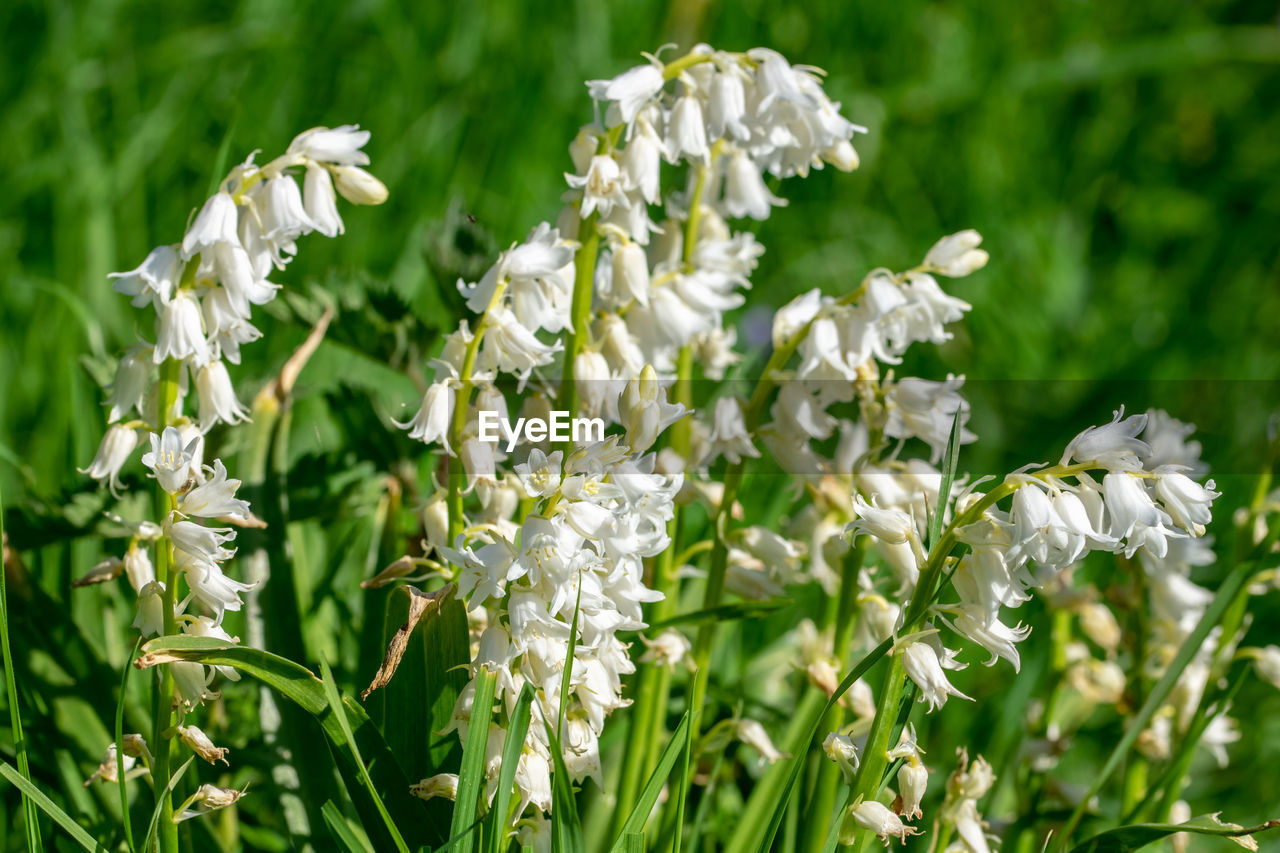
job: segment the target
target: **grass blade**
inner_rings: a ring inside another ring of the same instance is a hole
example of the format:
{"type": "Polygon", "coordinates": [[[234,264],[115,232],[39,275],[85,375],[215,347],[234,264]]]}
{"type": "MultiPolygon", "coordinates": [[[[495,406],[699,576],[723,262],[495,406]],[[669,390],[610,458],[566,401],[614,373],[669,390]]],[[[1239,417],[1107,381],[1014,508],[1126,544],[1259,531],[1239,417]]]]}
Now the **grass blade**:
{"type": "MultiPolygon", "coordinates": [[[[10,645],[7,591],[7,571],[0,566],[0,643],[2,647],[6,694],[9,710],[18,771],[24,779],[30,782],[30,772],[26,741],[23,733],[19,701],[10,645]]],[[[22,798],[27,849],[32,853],[42,849],[36,807],[33,801],[24,793],[22,798]]],[[[3,498],[0,494],[0,541],[3,541],[3,498]]]]}
{"type": "Polygon", "coordinates": [[[333,713],[322,683],[308,668],[268,652],[202,637],[173,636],[158,638],[147,643],[134,666],[144,668],[174,660],[191,660],[209,665],[230,666],[263,682],[317,719],[332,748],[331,753],[366,829],[372,837],[377,829],[379,837],[371,839],[380,848],[390,849],[395,842],[381,831],[381,815],[373,799],[373,792],[365,787],[362,776],[366,773],[376,784],[386,809],[395,817],[395,823],[414,847],[443,844],[447,839],[447,807],[434,800],[426,804],[409,793],[410,784],[382,736],[362,708],[350,699],[344,699],[345,718],[333,713]],[[371,759],[366,766],[356,768],[348,742],[358,743],[360,754],[371,759]],[[347,731],[354,732],[354,741],[349,740],[347,731]]]}
{"type": "MultiPolygon", "coordinates": [[[[653,772],[640,794],[619,835],[612,848],[613,853],[622,853],[625,849],[626,840],[629,835],[642,833],[659,795],[678,757],[683,753],[688,754],[692,733],[690,714],[686,712],[677,728],[669,740],[653,772]]],[[[676,838],[680,833],[680,826],[676,827],[676,838]]],[[[685,773],[690,768],[686,764],[685,773]]]]}
{"type": "Polygon", "coordinates": [[[143,846],[143,850],[151,851],[159,825],[162,808],[194,760],[194,755],[186,760],[175,773],[171,774],[169,780],[160,796],[156,796],[156,805],[153,811],[148,825],[148,829],[143,846]]]}
{"type": "Polygon", "coordinates": [[[569,775],[563,759],[563,753],[560,740],[551,729],[550,724],[544,721],[551,748],[553,766],[552,789],[552,849],[558,853],[586,853],[575,796],[569,775]]]}
{"type": "Polygon", "coordinates": [[[942,477],[938,494],[938,500],[929,519],[927,546],[930,550],[935,546],[941,534],[943,526],[945,511],[956,476],[962,431],[961,416],[965,409],[963,405],[956,410],[941,467],[942,477]]]}
{"type": "Polygon", "coordinates": [[[1079,824],[1089,803],[1119,766],[1142,732],[1149,724],[1157,711],[1163,704],[1183,671],[1197,653],[1205,639],[1243,588],[1254,567],[1249,561],[1235,565],[1224,581],[1193,631],[1187,636],[1177,654],[1153,689],[1100,770],[1094,776],[1089,787],[1051,847],[1051,853],[1060,853],[1065,850],[1071,835],[1079,824]]]}
{"type": "Polygon", "coordinates": [[[524,746],[531,716],[531,707],[534,696],[533,683],[525,682],[511,715],[503,750],[498,786],[493,806],[490,813],[491,819],[488,848],[491,853],[501,853],[504,847],[507,824],[507,817],[517,765],[524,746]]]}
{"type": "Polygon", "coordinates": [[[372,799],[392,839],[401,853],[409,853],[409,848],[379,795],[361,755],[348,719],[345,708],[329,666],[322,659],[321,666],[323,688],[330,707],[346,739],[348,748],[356,763],[360,777],[372,799]]]}
{"type": "Polygon", "coordinates": [[[576,659],[576,652],[582,587],[580,581],[578,585],[574,611],[571,623],[566,658],[561,681],[557,718],[556,733],[557,738],[563,738],[563,724],[572,678],[573,665],[576,659]]]}
{"type": "Polygon", "coordinates": [[[478,825],[479,803],[485,780],[484,765],[496,683],[496,674],[480,666],[475,677],[474,699],[459,774],[459,785],[452,818],[450,841],[460,853],[474,853],[476,837],[472,830],[478,825]]]}
{"type": "Polygon", "coordinates": [[[85,849],[91,851],[103,851],[107,850],[82,827],[27,778],[11,765],[6,762],[0,762],[0,774],[18,788],[25,799],[44,812],[58,824],[78,843],[85,849]]]}
{"type": "Polygon", "coordinates": [[[143,640],[139,636],[123,669],[119,698],[116,709],[114,733],[116,746],[117,772],[121,811],[122,826],[126,842],[131,853],[137,853],[132,831],[124,763],[123,736],[123,718],[130,672],[133,668],[132,663],[137,654],[143,640]]]}
{"type": "MultiPolygon", "coordinates": [[[[1137,824],[1109,830],[1091,838],[1072,849],[1072,853],[1130,853],[1176,833],[1188,833],[1237,839],[1280,827],[1280,820],[1271,820],[1257,826],[1247,827],[1220,821],[1217,813],[1198,816],[1182,824],[1137,824]]],[[[1257,849],[1256,846],[1248,847],[1240,841],[1235,842],[1248,849],[1257,849]]]]}
{"type": "Polygon", "coordinates": [[[321,810],[322,816],[326,824],[338,845],[347,853],[373,853],[372,848],[354,832],[345,818],[335,804],[330,800],[325,803],[321,810]]]}

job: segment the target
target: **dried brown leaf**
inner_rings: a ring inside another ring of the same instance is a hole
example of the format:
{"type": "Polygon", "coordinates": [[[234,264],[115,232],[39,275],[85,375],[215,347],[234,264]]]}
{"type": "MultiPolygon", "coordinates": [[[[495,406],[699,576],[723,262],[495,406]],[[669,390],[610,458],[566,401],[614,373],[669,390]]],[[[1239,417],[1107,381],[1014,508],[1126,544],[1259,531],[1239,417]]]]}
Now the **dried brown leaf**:
{"type": "Polygon", "coordinates": [[[442,604],[451,598],[456,592],[456,585],[451,583],[438,590],[428,593],[411,586],[400,587],[410,598],[408,619],[403,623],[390,640],[385,657],[370,685],[360,694],[363,701],[375,690],[387,685],[395,673],[404,655],[414,630],[421,621],[438,612],[442,604]]]}

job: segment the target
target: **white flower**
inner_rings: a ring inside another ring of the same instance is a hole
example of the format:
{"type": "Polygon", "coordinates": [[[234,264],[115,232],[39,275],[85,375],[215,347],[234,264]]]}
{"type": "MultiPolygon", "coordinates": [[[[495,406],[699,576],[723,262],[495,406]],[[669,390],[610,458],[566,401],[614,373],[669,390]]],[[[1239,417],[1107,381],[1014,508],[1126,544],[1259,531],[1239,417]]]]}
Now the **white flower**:
{"type": "Polygon", "coordinates": [[[1067,445],[1060,463],[1066,465],[1071,461],[1096,464],[1111,471],[1124,470],[1139,470],[1142,466],[1140,459],[1150,455],[1150,445],[1136,437],[1147,426],[1147,416],[1143,413],[1124,418],[1124,409],[1116,410],[1112,421],[1103,425],[1086,428],[1067,445]]]}
{"type": "Polygon", "coordinates": [[[225,364],[220,360],[213,360],[196,371],[196,386],[198,394],[198,419],[202,430],[206,430],[219,421],[230,424],[238,423],[248,419],[248,411],[237,399],[225,364]]]}
{"type": "Polygon", "coordinates": [[[886,435],[895,438],[917,437],[931,446],[931,463],[938,464],[946,447],[957,411],[960,412],[960,444],[972,443],[977,437],[965,427],[969,417],[969,405],[958,392],[965,378],[949,376],[945,382],[938,382],[915,378],[905,378],[894,383],[885,392],[888,420],[884,428],[886,435]]]}
{"type": "Polygon", "coordinates": [[[816,288],[795,298],[778,310],[774,317],[772,329],[772,343],[775,348],[782,346],[799,332],[815,318],[822,304],[823,297],[820,290],[816,288]]]}
{"type": "Polygon", "coordinates": [[[131,271],[109,274],[108,278],[116,279],[113,286],[117,292],[132,297],[131,304],[138,309],[152,303],[158,310],[170,300],[183,270],[183,259],[179,254],[175,245],[163,245],[152,250],[140,266],[131,271]]]}
{"type": "Polygon", "coordinates": [[[620,422],[626,430],[627,442],[633,452],[643,452],[653,445],[657,438],[667,427],[687,414],[685,407],[678,403],[674,404],[667,402],[665,389],[660,385],[656,373],[651,366],[646,366],[639,376],[628,381],[619,399],[620,422]]]}
{"type": "Polygon", "coordinates": [[[131,585],[136,592],[141,593],[142,589],[155,580],[155,572],[146,547],[138,547],[135,543],[129,547],[123,559],[123,569],[131,585]]]}
{"type": "Polygon", "coordinates": [[[907,819],[914,819],[922,816],[920,804],[927,790],[928,778],[928,770],[916,755],[912,755],[900,768],[897,775],[898,791],[901,802],[898,808],[901,815],[907,819]]]}
{"type": "Polygon", "coordinates": [[[623,123],[630,125],[643,106],[662,90],[664,83],[664,76],[661,68],[653,63],[634,67],[609,80],[593,80],[586,83],[592,99],[612,101],[616,103],[623,123]]]}
{"type": "Polygon", "coordinates": [[[193,463],[198,464],[198,457],[202,440],[198,435],[185,443],[179,430],[174,427],[166,427],[162,434],[151,433],[149,437],[151,450],[142,456],[142,463],[150,468],[163,489],[170,494],[176,494],[182,490],[192,478],[193,463]]]}
{"type": "Polygon", "coordinates": [[[522,380],[527,379],[534,368],[552,363],[555,357],[565,347],[560,339],[551,345],[545,344],[506,307],[499,306],[488,313],[489,328],[482,347],[482,360],[484,367],[515,375],[522,380]]]}
{"type": "MultiPolygon", "coordinates": [[[[903,842],[910,835],[919,834],[919,830],[903,822],[901,818],[886,806],[875,800],[864,800],[860,798],[859,802],[850,808],[847,817],[854,825],[871,831],[887,843],[889,838],[897,838],[903,842]]],[[[846,822],[846,827],[841,830],[841,843],[852,844],[856,837],[852,827],[848,827],[846,822]]]]}
{"type": "Polygon", "coordinates": [[[584,219],[597,211],[602,218],[608,216],[616,205],[621,208],[630,208],[630,202],[623,188],[622,172],[617,161],[611,155],[601,154],[592,157],[586,173],[582,176],[565,173],[565,178],[570,187],[582,192],[582,201],[579,210],[579,216],[584,219]]]}
{"type": "Polygon", "coordinates": [[[249,515],[249,506],[247,502],[234,497],[236,491],[242,483],[237,479],[229,479],[225,467],[220,459],[214,459],[212,474],[204,482],[188,491],[179,501],[178,510],[185,515],[192,515],[205,518],[220,518],[226,516],[236,516],[247,519],[249,515]]]}
{"type": "Polygon", "coordinates": [[[360,167],[340,165],[333,168],[337,191],[348,201],[358,205],[381,205],[388,197],[387,188],[374,176],[360,167]]]}
{"type": "Polygon", "coordinates": [[[1259,676],[1280,690],[1280,646],[1274,645],[1270,645],[1253,651],[1254,666],[1259,676]]]}
{"type": "Polygon", "coordinates": [[[209,812],[228,807],[236,802],[245,795],[245,791],[221,787],[209,784],[202,784],[197,790],[186,802],[183,806],[197,806],[193,809],[185,808],[173,818],[174,822],[179,822],[204,815],[209,812]]]}
{"type": "Polygon", "coordinates": [[[194,294],[188,290],[179,290],[157,316],[156,333],[157,338],[152,357],[155,363],[159,364],[170,358],[181,360],[190,358],[196,366],[204,365],[210,358],[208,345],[203,328],[200,305],[194,294]]]}
{"type": "Polygon", "coordinates": [[[101,482],[105,481],[114,495],[120,489],[119,474],[140,441],[134,429],[121,424],[112,424],[105,433],[95,456],[87,468],[76,470],[101,482]]]}
{"type": "Polygon", "coordinates": [[[138,592],[138,600],[136,616],[131,626],[139,631],[142,636],[161,635],[164,631],[164,615],[163,596],[165,589],[164,584],[156,581],[151,581],[143,586],[138,592]]]}
{"type": "Polygon", "coordinates": [[[237,233],[238,215],[236,203],[228,192],[218,192],[208,199],[184,236],[181,249],[181,259],[188,260],[205,249],[222,242],[239,243],[237,233]]]}
{"type": "Polygon", "coordinates": [[[451,801],[456,800],[459,777],[458,774],[448,773],[443,773],[424,779],[410,787],[411,794],[424,800],[429,800],[435,797],[440,797],[451,801]]]}
{"type": "MultiPolygon", "coordinates": [[[[118,783],[120,779],[118,774],[122,762],[126,778],[136,775],[132,772],[136,764],[137,759],[127,754],[122,757],[118,756],[116,743],[112,742],[107,747],[103,758],[99,765],[84,783],[84,787],[88,787],[95,781],[100,780],[111,783],[118,783]]],[[[138,772],[145,772],[143,769],[138,772]]]]}
{"type": "Polygon", "coordinates": [[[150,348],[145,346],[135,346],[122,358],[117,368],[110,395],[103,405],[109,406],[108,423],[114,423],[132,411],[141,412],[148,388],[150,386],[153,367],[150,348]]]}
{"type": "Polygon", "coordinates": [[[861,495],[856,495],[854,509],[857,519],[846,526],[846,533],[851,535],[868,534],[887,544],[900,544],[918,540],[919,536],[914,520],[908,513],[896,508],[880,508],[873,503],[869,504],[861,495]]]}
{"type": "Polygon", "coordinates": [[[903,666],[907,674],[921,691],[920,701],[928,703],[930,713],[944,706],[949,696],[972,699],[950,685],[943,668],[956,669],[964,667],[958,664],[954,661],[955,652],[941,647],[936,638],[932,636],[925,639],[912,639],[900,640],[900,652],[903,656],[903,666]]]}
{"type": "Polygon", "coordinates": [[[738,151],[729,157],[725,182],[724,206],[729,215],[735,217],[747,216],[759,220],[767,219],[773,206],[786,206],[786,200],[774,196],[766,186],[757,166],[745,153],[738,151]]]}
{"type": "Polygon", "coordinates": [[[749,719],[741,719],[737,721],[736,736],[743,742],[754,749],[759,755],[761,764],[771,764],[787,756],[776,748],[763,726],[757,721],[749,719]]]}
{"type": "Polygon", "coordinates": [[[1105,475],[1102,486],[1111,523],[1108,533],[1118,539],[1126,539],[1125,550],[1126,557],[1131,557],[1140,548],[1144,548],[1156,557],[1163,557],[1167,551],[1167,538],[1182,537],[1185,533],[1167,526],[1172,521],[1169,515],[1159,508],[1144,487],[1140,479],[1122,471],[1112,471],[1105,475]]]}
{"type": "Polygon", "coordinates": [[[1025,640],[1032,629],[1028,626],[1019,625],[1011,628],[997,619],[987,617],[981,604],[972,604],[956,606],[956,615],[949,621],[953,628],[960,634],[988,651],[992,655],[986,665],[991,666],[1000,658],[1007,660],[1014,668],[1017,673],[1020,669],[1020,656],[1016,644],[1025,640]]]}
{"type": "Polygon", "coordinates": [[[673,668],[678,665],[683,665],[692,669],[694,665],[690,655],[692,644],[685,635],[674,629],[665,629],[652,640],[641,635],[641,639],[647,649],[639,660],[643,662],[652,662],[664,667],[673,668]]]}
{"type": "Polygon", "coordinates": [[[217,747],[212,741],[209,736],[196,726],[188,726],[178,725],[177,734],[180,740],[198,756],[210,764],[215,764],[220,761],[229,766],[226,756],[230,750],[224,747],[217,747]]]}
{"type": "Polygon", "coordinates": [[[728,137],[740,142],[746,142],[750,137],[750,131],[744,121],[747,116],[745,98],[745,91],[741,74],[736,67],[714,76],[711,83],[707,111],[708,128],[712,137],[717,139],[728,137]]]}
{"type": "Polygon", "coordinates": [[[702,464],[710,464],[723,455],[730,462],[737,465],[743,457],[760,458],[760,452],[755,447],[745,425],[744,415],[741,403],[736,397],[721,397],[716,402],[713,414],[711,431],[706,440],[707,446],[702,459],[702,464]]]}
{"type": "Polygon", "coordinates": [[[404,423],[393,421],[399,428],[409,430],[409,437],[427,444],[439,442],[447,453],[453,452],[449,442],[450,423],[455,400],[454,379],[444,379],[434,383],[428,388],[418,411],[410,421],[404,423]]]}
{"type": "Polygon", "coordinates": [[[969,229],[942,238],[928,251],[923,265],[949,277],[963,277],[983,267],[988,259],[988,253],[976,247],[983,241],[981,235],[975,230],[969,229]]]}
{"type": "Polygon", "coordinates": [[[682,156],[691,162],[710,164],[710,154],[701,105],[698,99],[692,95],[686,94],[676,100],[669,117],[666,130],[666,143],[668,162],[677,163],[682,156]]]}
{"type": "Polygon", "coordinates": [[[846,783],[851,784],[857,772],[860,762],[857,748],[852,737],[831,732],[825,738],[822,748],[827,757],[838,765],[846,783]]]}
{"type": "Polygon", "coordinates": [[[660,176],[661,160],[665,152],[665,146],[650,122],[642,117],[635,125],[635,131],[620,156],[620,164],[623,175],[624,188],[629,192],[638,192],[643,200],[653,205],[660,201],[660,176]]]}
{"type": "Polygon", "coordinates": [[[548,455],[539,449],[532,447],[525,462],[515,465],[513,470],[528,496],[537,498],[549,496],[560,489],[563,452],[558,450],[548,455]]]}
{"type": "Polygon", "coordinates": [[[1203,486],[1193,480],[1181,471],[1178,466],[1162,466],[1155,469],[1156,479],[1156,493],[1165,509],[1176,524],[1194,536],[1203,536],[1205,525],[1212,520],[1211,503],[1221,494],[1213,490],[1215,483],[1211,479],[1203,486]]]}
{"type": "Polygon", "coordinates": [[[312,160],[339,165],[360,166],[366,165],[370,162],[367,154],[361,150],[371,137],[370,131],[361,131],[357,125],[343,125],[336,128],[316,127],[303,132],[293,139],[286,152],[292,154],[300,154],[312,160]]]}
{"type": "Polygon", "coordinates": [[[331,238],[344,233],[344,225],[336,205],[336,196],[330,172],[322,166],[311,164],[307,167],[304,179],[303,194],[304,210],[319,232],[331,238]]]}
{"type": "Polygon", "coordinates": [[[650,285],[650,277],[647,259],[642,247],[630,240],[623,240],[614,245],[612,252],[612,284],[616,300],[621,304],[634,300],[642,305],[647,305],[650,285]]]}

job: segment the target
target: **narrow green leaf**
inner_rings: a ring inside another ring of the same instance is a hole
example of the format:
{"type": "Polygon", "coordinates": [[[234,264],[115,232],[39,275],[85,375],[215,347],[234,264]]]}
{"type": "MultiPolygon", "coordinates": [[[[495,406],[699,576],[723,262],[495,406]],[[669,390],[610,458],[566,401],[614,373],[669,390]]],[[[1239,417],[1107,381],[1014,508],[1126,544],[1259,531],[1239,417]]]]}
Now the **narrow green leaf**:
{"type": "MultiPolygon", "coordinates": [[[[631,834],[643,834],[645,826],[661,791],[677,759],[686,749],[691,739],[690,713],[686,712],[677,728],[670,738],[656,765],[654,770],[639,796],[636,803],[622,827],[618,838],[612,848],[613,853],[620,853],[624,850],[627,836],[631,834]]],[[[681,830],[677,826],[677,837],[681,830]]]]}
{"type": "Polygon", "coordinates": [[[586,853],[575,796],[567,769],[564,763],[560,740],[548,722],[544,721],[551,749],[553,766],[552,787],[552,849],[558,853],[586,853]]]}
{"type": "Polygon", "coordinates": [[[132,663],[137,654],[143,640],[139,636],[123,669],[119,696],[116,709],[114,728],[117,762],[117,777],[120,781],[118,785],[121,809],[121,819],[126,842],[131,853],[138,853],[133,838],[130,812],[125,777],[123,741],[123,721],[129,675],[133,668],[132,663]]]}
{"type": "Polygon", "coordinates": [[[478,825],[479,803],[485,780],[484,766],[497,675],[481,666],[475,677],[474,699],[459,774],[458,792],[454,807],[450,835],[450,841],[460,853],[473,853],[477,836],[471,830],[478,825]]]}
{"type": "Polygon", "coordinates": [[[347,853],[373,853],[372,848],[356,834],[333,801],[329,800],[322,806],[321,813],[326,824],[338,845],[347,853]]]}
{"type": "Polygon", "coordinates": [[[556,734],[557,738],[563,738],[563,727],[566,705],[567,707],[572,678],[573,668],[576,658],[576,650],[580,612],[582,586],[579,581],[573,616],[571,622],[567,651],[562,676],[557,717],[556,734]]]}
{"type": "Polygon", "coordinates": [[[787,778],[780,796],[775,804],[767,827],[760,840],[759,850],[766,853],[772,848],[773,840],[782,822],[801,771],[806,761],[809,747],[817,735],[822,721],[846,691],[882,657],[889,652],[893,639],[888,637],[868,653],[844,678],[818,714],[812,718],[807,727],[807,735],[803,741],[804,748],[797,750],[791,758],[787,759],[787,778]]]}
{"type": "Polygon", "coordinates": [[[107,849],[94,840],[92,836],[27,778],[11,765],[6,762],[0,762],[0,774],[19,789],[23,797],[44,812],[58,824],[78,843],[85,849],[91,851],[103,851],[107,849]]]}
{"type": "Polygon", "coordinates": [[[1280,820],[1271,820],[1253,827],[1243,827],[1237,824],[1221,822],[1217,813],[1198,816],[1182,824],[1137,824],[1112,829],[1090,838],[1072,849],[1072,853],[1129,853],[1174,834],[1184,832],[1202,835],[1236,838],[1263,832],[1280,826],[1280,820]]]}
{"type": "MultiPolygon", "coordinates": [[[[0,637],[5,675],[5,685],[18,771],[25,780],[30,781],[29,759],[21,719],[21,711],[13,665],[9,631],[9,618],[7,594],[7,572],[0,566],[0,637]]],[[[42,849],[35,803],[24,793],[22,797],[25,835],[29,853],[34,853],[42,849]]],[[[3,540],[3,498],[0,494],[0,540],[3,540]]]]}
{"type": "Polygon", "coordinates": [[[1130,721],[1127,729],[1113,749],[1103,766],[1093,777],[1087,790],[1050,849],[1054,853],[1061,853],[1066,847],[1086,808],[1124,759],[1142,731],[1147,727],[1172,690],[1185,668],[1199,651],[1205,639],[1221,618],[1237,594],[1241,591],[1252,571],[1251,563],[1245,562],[1235,566],[1225,579],[1194,629],[1186,638],[1175,657],[1151,691],[1142,707],[1130,721]]]}
{"type": "Polygon", "coordinates": [[[392,839],[401,853],[409,853],[409,848],[382,800],[363,760],[345,711],[345,707],[328,663],[321,659],[321,667],[323,687],[329,706],[346,740],[346,745],[355,761],[360,777],[371,797],[392,839]]]}
{"type": "Polygon", "coordinates": [[[182,764],[176,772],[172,774],[161,795],[156,797],[156,804],[149,821],[148,829],[142,849],[150,852],[159,826],[162,808],[194,760],[194,754],[182,764]]]}
{"type": "MultiPolygon", "coordinates": [[[[682,842],[683,838],[687,796],[690,789],[693,766],[693,754],[692,747],[694,726],[685,726],[685,733],[682,754],[681,782],[677,791],[676,811],[672,849],[672,853],[681,853],[682,842]]],[[[711,781],[708,785],[706,795],[710,797],[710,791],[716,777],[713,773],[711,781]]],[[[717,773],[719,765],[717,762],[717,773]]]]}
{"type": "Polygon", "coordinates": [[[531,707],[534,696],[533,683],[525,682],[511,715],[502,754],[499,783],[490,815],[489,843],[488,847],[491,853],[500,853],[505,849],[508,811],[517,767],[525,742],[531,716],[531,707]]]}
{"type": "Polygon", "coordinates": [[[938,500],[929,519],[927,546],[930,550],[935,546],[941,534],[943,526],[945,511],[956,476],[962,431],[961,418],[964,408],[963,404],[955,413],[941,469],[942,477],[938,494],[938,500]]]}
{"type": "Polygon", "coordinates": [[[644,853],[644,838],[642,834],[638,833],[630,833],[625,836],[625,842],[624,847],[625,853],[644,853]]]}
{"type": "MultiPolygon", "coordinates": [[[[145,667],[172,660],[191,660],[209,665],[230,666],[261,681],[315,717],[333,748],[331,752],[367,831],[378,836],[371,839],[379,849],[389,849],[394,843],[390,836],[381,831],[381,816],[346,745],[348,740],[338,714],[332,713],[322,682],[309,670],[298,664],[267,652],[207,638],[183,636],[160,637],[144,645],[142,655],[135,665],[145,667]]],[[[433,819],[433,812],[420,800],[409,793],[410,784],[380,733],[359,705],[348,698],[342,702],[348,729],[352,731],[361,753],[370,759],[364,771],[374,780],[386,808],[395,818],[395,824],[413,847],[442,845],[447,839],[444,819],[433,819]]]]}

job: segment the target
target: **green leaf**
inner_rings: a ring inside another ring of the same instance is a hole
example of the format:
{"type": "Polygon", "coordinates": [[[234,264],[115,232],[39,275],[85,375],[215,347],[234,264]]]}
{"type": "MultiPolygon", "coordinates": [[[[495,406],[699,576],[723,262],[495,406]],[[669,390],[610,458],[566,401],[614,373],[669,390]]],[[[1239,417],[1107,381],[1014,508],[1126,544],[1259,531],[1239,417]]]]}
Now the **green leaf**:
{"type": "Polygon", "coordinates": [[[330,708],[346,740],[346,745],[355,761],[358,772],[391,837],[401,853],[409,853],[409,849],[397,827],[387,810],[368,772],[344,709],[342,700],[328,663],[322,660],[321,665],[323,688],[330,708]]]}
{"type": "Polygon", "coordinates": [[[956,476],[962,431],[961,418],[964,409],[963,405],[956,410],[941,467],[942,478],[938,494],[938,500],[929,519],[927,545],[930,550],[935,546],[941,534],[946,508],[956,476]]]}
{"type": "Polygon", "coordinates": [[[57,823],[78,843],[85,849],[91,851],[106,851],[105,847],[93,839],[85,829],[78,824],[27,778],[11,765],[6,762],[0,762],[0,774],[18,788],[25,800],[30,802],[48,815],[57,823]]]}
{"type": "Polygon", "coordinates": [[[677,759],[685,749],[691,737],[690,715],[686,712],[677,728],[670,738],[649,779],[639,795],[636,803],[622,827],[618,838],[612,848],[613,853],[620,853],[624,852],[627,837],[632,834],[643,834],[645,826],[661,791],[677,759]]]}
{"type": "Polygon", "coordinates": [[[330,800],[325,803],[321,810],[322,816],[326,824],[338,845],[347,853],[374,853],[367,843],[356,834],[335,804],[330,800]]]}
{"type": "Polygon", "coordinates": [[[479,801],[485,781],[484,765],[496,683],[496,674],[480,666],[476,675],[471,718],[464,747],[457,794],[453,814],[449,842],[461,853],[472,853],[475,849],[476,836],[471,830],[478,825],[479,801]]]}
{"type": "Polygon", "coordinates": [[[368,760],[366,772],[406,843],[414,847],[439,845],[446,841],[442,823],[426,819],[430,814],[423,802],[409,793],[409,783],[380,733],[361,707],[345,696],[340,704],[345,712],[345,725],[340,724],[325,694],[324,685],[312,672],[301,665],[264,651],[231,644],[210,638],[182,636],[156,638],[144,646],[142,656],[134,663],[141,668],[175,660],[191,660],[209,665],[230,666],[257,679],[277,691],[316,718],[333,748],[332,753],[348,791],[376,848],[388,849],[395,844],[390,835],[381,831],[381,816],[347,747],[349,737],[353,737],[361,755],[368,760]]]}
{"type": "MultiPolygon", "coordinates": [[[[440,605],[439,610],[422,619],[413,630],[397,669],[398,675],[368,696],[366,706],[371,717],[380,722],[380,729],[406,775],[412,779],[424,778],[456,766],[460,760],[461,749],[456,736],[436,734],[447,727],[458,697],[469,681],[464,667],[470,662],[470,647],[465,605],[452,596],[440,605]]],[[[396,630],[407,621],[411,601],[408,595],[397,591],[387,598],[384,638],[384,649],[396,630]]]]}
{"type": "Polygon", "coordinates": [[[1089,788],[1063,827],[1061,834],[1049,849],[1054,853],[1064,850],[1088,805],[1119,766],[1142,732],[1162,706],[1186,667],[1199,651],[1204,641],[1230,605],[1237,594],[1241,592],[1253,568],[1249,562],[1243,562],[1235,566],[1225,579],[1194,629],[1190,633],[1139,711],[1130,721],[1127,729],[1113,749],[1100,771],[1093,775],[1089,788]]]}
{"type": "Polygon", "coordinates": [[[161,795],[156,797],[156,804],[149,821],[147,834],[144,840],[143,849],[150,851],[158,829],[162,810],[172,792],[177,786],[196,756],[191,756],[182,764],[176,772],[171,775],[161,795]]]}
{"type": "MultiPolygon", "coordinates": [[[[9,709],[13,741],[15,748],[18,773],[30,784],[30,772],[26,738],[23,734],[20,707],[10,644],[7,587],[7,567],[0,567],[0,642],[3,656],[6,696],[9,709]]],[[[31,853],[42,850],[35,804],[24,792],[22,798],[27,849],[31,853]]],[[[0,540],[3,540],[3,499],[0,495],[0,540]]]]}
{"type": "Polygon", "coordinates": [[[535,693],[531,682],[525,682],[511,715],[502,754],[499,783],[490,815],[489,850],[493,853],[500,853],[505,849],[508,811],[516,770],[525,742],[531,716],[531,707],[535,693]]]}
{"type": "Polygon", "coordinates": [[[137,654],[143,638],[139,637],[123,669],[119,698],[117,703],[114,727],[117,761],[117,776],[121,781],[118,785],[121,809],[122,824],[126,842],[131,853],[137,853],[132,831],[129,805],[125,778],[123,740],[123,723],[129,677],[130,673],[133,669],[132,662],[137,654]]]}
{"type": "Polygon", "coordinates": [[[586,853],[575,796],[567,769],[563,760],[563,753],[560,741],[548,722],[544,721],[551,749],[553,765],[552,788],[552,849],[558,853],[586,853]]]}
{"type": "Polygon", "coordinates": [[[1129,853],[1176,833],[1185,832],[1196,834],[1231,838],[1246,849],[1257,849],[1256,844],[1250,845],[1243,837],[1280,827],[1280,820],[1272,820],[1256,826],[1246,828],[1236,824],[1220,822],[1217,812],[1196,817],[1182,824],[1137,824],[1116,828],[1099,834],[1072,848],[1071,853],[1129,853]]]}

